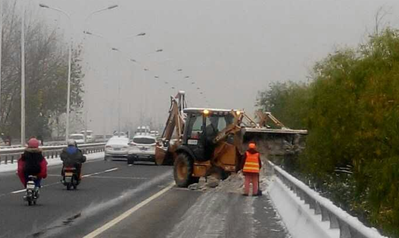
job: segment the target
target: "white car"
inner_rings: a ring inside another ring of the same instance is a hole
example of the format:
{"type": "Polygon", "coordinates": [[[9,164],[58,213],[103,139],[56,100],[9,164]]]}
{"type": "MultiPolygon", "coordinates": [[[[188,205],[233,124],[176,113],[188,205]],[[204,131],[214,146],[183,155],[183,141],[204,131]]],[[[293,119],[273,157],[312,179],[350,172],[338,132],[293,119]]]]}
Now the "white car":
{"type": "Polygon", "coordinates": [[[129,140],[127,137],[123,137],[113,136],[115,137],[110,138],[106,144],[105,147],[105,160],[108,158],[123,158],[127,159],[129,148],[129,140]]]}
{"type": "Polygon", "coordinates": [[[84,144],[84,135],[82,134],[71,134],[69,137],[69,139],[71,139],[76,140],[74,141],[78,144],[84,144]]]}
{"type": "MultiPolygon", "coordinates": [[[[94,143],[95,141],[95,136],[93,135],[93,131],[91,130],[87,130],[86,133],[86,143],[94,143]]],[[[85,134],[85,130],[82,130],[81,133],[82,134],[84,135],[85,134]]]]}
{"type": "Polygon", "coordinates": [[[155,137],[154,137],[150,135],[137,135],[132,139],[134,140],[130,143],[128,155],[128,163],[132,163],[135,161],[148,161],[155,162],[155,153],[156,141],[155,137]]]}

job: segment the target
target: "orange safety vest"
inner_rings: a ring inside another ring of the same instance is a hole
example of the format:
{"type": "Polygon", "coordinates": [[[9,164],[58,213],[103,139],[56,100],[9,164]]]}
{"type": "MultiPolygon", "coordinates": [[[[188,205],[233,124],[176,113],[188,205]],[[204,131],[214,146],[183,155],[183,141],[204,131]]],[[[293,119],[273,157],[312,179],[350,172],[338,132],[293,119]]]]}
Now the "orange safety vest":
{"type": "Polygon", "coordinates": [[[246,173],[259,173],[260,169],[259,160],[259,153],[252,154],[248,152],[246,152],[246,160],[243,168],[243,172],[246,173]]]}

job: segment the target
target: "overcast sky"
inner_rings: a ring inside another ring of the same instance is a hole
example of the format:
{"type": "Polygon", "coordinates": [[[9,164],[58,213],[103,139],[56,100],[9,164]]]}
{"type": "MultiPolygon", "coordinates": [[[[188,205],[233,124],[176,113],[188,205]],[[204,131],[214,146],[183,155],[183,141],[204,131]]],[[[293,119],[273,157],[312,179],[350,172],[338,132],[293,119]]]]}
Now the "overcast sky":
{"type": "Polygon", "coordinates": [[[117,128],[118,88],[118,80],[120,80],[121,116],[122,125],[130,122],[137,126],[140,116],[140,109],[145,108],[145,116],[154,118],[157,123],[164,123],[169,106],[169,95],[175,94],[179,90],[186,90],[189,106],[221,108],[235,108],[244,109],[252,115],[258,91],[266,89],[272,81],[305,81],[314,63],[339,47],[354,46],[365,41],[368,34],[374,30],[376,13],[382,6],[386,14],[384,22],[395,27],[399,26],[399,1],[394,0],[220,0],[33,0],[29,3],[31,9],[52,24],[60,24],[60,30],[70,35],[65,17],[59,13],[37,7],[39,2],[58,8],[70,13],[73,20],[73,36],[75,42],[84,42],[84,51],[85,83],[87,90],[86,103],[90,122],[89,127],[99,134],[103,133],[104,115],[108,131],[117,128]],[[118,8],[96,14],[86,21],[86,17],[94,11],[114,4],[119,4],[118,8]],[[83,32],[85,28],[89,31],[103,36],[104,38],[89,36],[83,41],[83,32]],[[142,37],[132,37],[142,32],[147,34],[142,37]],[[112,51],[109,47],[116,47],[121,51],[112,51]],[[128,59],[137,59],[136,65],[128,59]],[[156,53],[157,48],[164,51],[156,53]]]}

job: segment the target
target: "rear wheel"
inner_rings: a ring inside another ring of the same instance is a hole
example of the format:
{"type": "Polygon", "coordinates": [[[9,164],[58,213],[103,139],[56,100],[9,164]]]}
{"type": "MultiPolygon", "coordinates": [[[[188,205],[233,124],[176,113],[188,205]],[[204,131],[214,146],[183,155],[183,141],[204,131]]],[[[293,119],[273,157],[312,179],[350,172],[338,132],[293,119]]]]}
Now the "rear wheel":
{"type": "Polygon", "coordinates": [[[193,183],[199,182],[197,181],[200,179],[192,176],[193,170],[193,162],[189,155],[185,153],[179,153],[174,164],[174,178],[177,185],[177,186],[182,187],[186,187],[193,183]]]}
{"type": "Polygon", "coordinates": [[[128,165],[133,165],[134,164],[134,160],[135,160],[133,156],[128,156],[127,161],[128,165]]]}
{"type": "Polygon", "coordinates": [[[28,200],[28,206],[31,206],[32,205],[32,201],[30,200],[28,200]]]}
{"type": "Polygon", "coordinates": [[[71,184],[69,182],[66,186],[67,190],[70,190],[71,188],[71,184]]]}

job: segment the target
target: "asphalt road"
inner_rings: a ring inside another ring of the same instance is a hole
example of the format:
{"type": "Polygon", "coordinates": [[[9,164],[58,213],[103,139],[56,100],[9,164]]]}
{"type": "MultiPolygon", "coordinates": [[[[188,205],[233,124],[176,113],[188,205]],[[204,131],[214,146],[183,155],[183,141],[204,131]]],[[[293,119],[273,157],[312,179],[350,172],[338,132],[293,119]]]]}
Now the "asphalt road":
{"type": "Polygon", "coordinates": [[[14,173],[6,173],[0,174],[0,237],[82,237],[89,235],[88,237],[231,237],[259,237],[282,238],[287,236],[267,197],[243,197],[238,194],[223,192],[210,189],[206,191],[194,191],[173,187],[172,167],[143,164],[127,167],[126,162],[116,161],[106,161],[97,160],[86,163],[83,169],[85,177],[76,191],[68,191],[59,182],[60,165],[49,168],[49,177],[44,181],[38,205],[30,207],[21,199],[24,193],[17,177],[14,173]]]}

